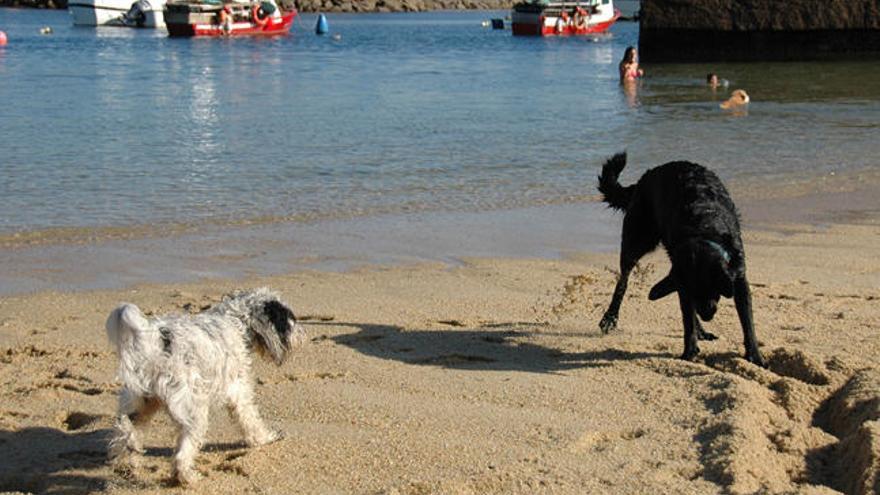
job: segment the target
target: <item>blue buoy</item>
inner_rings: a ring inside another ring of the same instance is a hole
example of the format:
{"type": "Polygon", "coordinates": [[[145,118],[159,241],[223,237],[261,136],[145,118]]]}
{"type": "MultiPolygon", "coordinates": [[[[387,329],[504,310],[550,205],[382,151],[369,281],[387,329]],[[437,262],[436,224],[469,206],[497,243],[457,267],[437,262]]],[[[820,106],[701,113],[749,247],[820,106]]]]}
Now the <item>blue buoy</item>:
{"type": "Polygon", "coordinates": [[[324,14],[320,14],[316,24],[315,31],[317,35],[322,35],[327,33],[329,29],[328,26],[328,22],[324,14]]]}

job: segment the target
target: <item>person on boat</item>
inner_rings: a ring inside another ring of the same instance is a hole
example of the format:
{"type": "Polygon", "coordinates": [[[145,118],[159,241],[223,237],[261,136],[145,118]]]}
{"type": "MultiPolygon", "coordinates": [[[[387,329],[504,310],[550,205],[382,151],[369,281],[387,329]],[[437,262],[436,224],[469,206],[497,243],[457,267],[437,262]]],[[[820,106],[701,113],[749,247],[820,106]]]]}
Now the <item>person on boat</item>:
{"type": "Polygon", "coordinates": [[[580,31],[586,30],[588,25],[588,21],[590,14],[585,10],[582,7],[578,6],[574,12],[573,21],[574,26],[575,30],[580,31]]]}
{"type": "Polygon", "coordinates": [[[570,21],[568,14],[564,9],[562,11],[556,22],[555,29],[557,34],[563,34],[566,30],[569,25],[570,21]]]}
{"type": "Polygon", "coordinates": [[[619,65],[619,74],[621,82],[634,81],[638,78],[644,76],[644,71],[639,67],[637,51],[633,46],[629,46],[625,51],[624,56],[619,65]]]}
{"type": "Polygon", "coordinates": [[[219,13],[219,18],[221,29],[226,36],[232,31],[233,17],[231,6],[229,4],[225,4],[219,13]]]}

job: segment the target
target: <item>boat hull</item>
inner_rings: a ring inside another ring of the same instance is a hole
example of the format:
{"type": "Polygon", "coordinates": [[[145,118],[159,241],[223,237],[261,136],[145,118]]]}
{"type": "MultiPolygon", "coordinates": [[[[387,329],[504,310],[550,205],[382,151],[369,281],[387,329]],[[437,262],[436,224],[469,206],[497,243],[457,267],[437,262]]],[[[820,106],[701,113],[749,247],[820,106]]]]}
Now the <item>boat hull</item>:
{"type": "Polygon", "coordinates": [[[92,26],[105,25],[121,18],[130,9],[132,2],[129,0],[77,0],[68,3],[68,10],[72,18],[74,25],[92,26]]]}
{"type": "Polygon", "coordinates": [[[126,15],[137,1],[129,0],[75,0],[68,3],[68,9],[74,25],[85,26],[123,26],[153,28],[159,28],[164,27],[164,18],[163,14],[164,2],[155,1],[146,4],[146,8],[142,8],[143,17],[136,21],[127,19],[126,15]]]}
{"type": "Polygon", "coordinates": [[[279,17],[269,17],[262,26],[249,21],[235,21],[226,29],[220,24],[217,15],[205,13],[199,14],[190,13],[186,14],[165,10],[165,24],[170,37],[228,37],[251,36],[274,36],[288,34],[291,28],[297,12],[291,11],[283,14],[279,17]]]}
{"type": "Polygon", "coordinates": [[[573,36],[594,35],[606,32],[620,17],[620,11],[611,7],[604,9],[600,8],[594,13],[577,22],[574,16],[569,16],[568,13],[561,14],[567,7],[576,5],[572,3],[561,8],[554,5],[544,7],[533,5],[517,5],[511,15],[513,35],[522,36],[573,36]]]}

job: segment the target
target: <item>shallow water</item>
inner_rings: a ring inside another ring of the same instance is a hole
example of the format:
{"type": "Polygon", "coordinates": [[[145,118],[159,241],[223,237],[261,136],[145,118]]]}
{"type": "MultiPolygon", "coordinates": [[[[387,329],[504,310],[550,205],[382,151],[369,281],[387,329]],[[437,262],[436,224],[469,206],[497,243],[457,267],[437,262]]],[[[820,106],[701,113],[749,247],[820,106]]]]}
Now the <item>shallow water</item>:
{"type": "MultiPolygon", "coordinates": [[[[745,192],[749,184],[786,183],[837,174],[876,170],[880,148],[880,85],[868,83],[880,77],[880,64],[843,62],[653,66],[633,93],[621,90],[615,68],[626,46],[637,44],[637,24],[620,22],[608,37],[596,39],[533,39],[484,28],[480,22],[506,12],[330,15],[330,29],[339,39],[313,35],[314,15],[301,16],[291,36],[272,39],[168,39],[162,31],[72,27],[67,12],[0,9],[0,28],[9,34],[9,46],[0,49],[0,238],[7,247],[0,268],[14,261],[26,244],[91,243],[101,239],[152,238],[159,234],[203,232],[229,225],[267,225],[290,230],[328,222],[464,212],[481,213],[556,205],[576,205],[595,200],[595,177],[605,156],[627,148],[631,162],[623,181],[631,180],[648,166],[677,158],[703,162],[745,192]],[[745,114],[724,113],[717,107],[730,89],[743,87],[754,100],[745,114]],[[731,85],[713,92],[701,83],[707,71],[715,71],[731,85]],[[39,35],[43,25],[53,26],[54,35],[39,35]]],[[[358,240],[327,238],[327,247],[358,240]]]]}

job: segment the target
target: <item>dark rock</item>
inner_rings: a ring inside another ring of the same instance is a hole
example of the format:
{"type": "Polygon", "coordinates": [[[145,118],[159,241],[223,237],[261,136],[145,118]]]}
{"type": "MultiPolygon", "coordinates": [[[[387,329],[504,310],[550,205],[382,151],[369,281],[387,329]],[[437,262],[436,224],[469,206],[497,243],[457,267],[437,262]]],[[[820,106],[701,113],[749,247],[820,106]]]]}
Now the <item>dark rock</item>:
{"type": "Polygon", "coordinates": [[[639,52],[642,62],[785,60],[825,59],[864,55],[880,57],[880,2],[871,0],[641,0],[639,52]]]}

